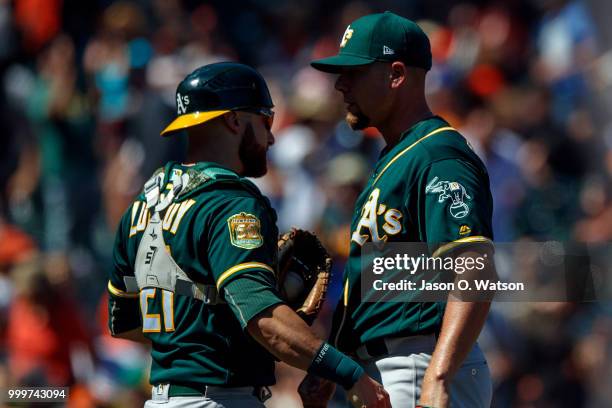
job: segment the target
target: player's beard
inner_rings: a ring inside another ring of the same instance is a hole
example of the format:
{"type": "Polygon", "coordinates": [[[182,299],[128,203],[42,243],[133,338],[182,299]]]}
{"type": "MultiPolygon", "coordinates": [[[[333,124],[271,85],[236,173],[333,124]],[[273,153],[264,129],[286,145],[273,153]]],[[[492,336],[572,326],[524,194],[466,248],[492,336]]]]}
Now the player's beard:
{"type": "Polygon", "coordinates": [[[345,119],[349,126],[354,130],[362,130],[368,127],[370,122],[370,118],[365,115],[360,111],[355,113],[348,111],[346,115],[345,119]]]}
{"type": "Polygon", "coordinates": [[[263,146],[258,143],[256,139],[252,125],[249,123],[245,128],[239,148],[239,157],[243,166],[242,177],[260,177],[266,174],[267,170],[267,146],[263,146]]]}

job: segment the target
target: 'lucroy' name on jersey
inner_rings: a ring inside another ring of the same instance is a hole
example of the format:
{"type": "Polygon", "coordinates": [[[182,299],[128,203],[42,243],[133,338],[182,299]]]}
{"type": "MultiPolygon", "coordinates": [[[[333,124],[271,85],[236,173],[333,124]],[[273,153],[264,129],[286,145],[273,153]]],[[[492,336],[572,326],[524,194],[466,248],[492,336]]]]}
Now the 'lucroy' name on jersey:
{"type": "MultiPolygon", "coordinates": [[[[162,226],[163,230],[168,231],[175,234],[181,221],[186,213],[197,201],[190,199],[182,202],[171,204],[165,212],[162,226]]],[[[130,230],[129,236],[131,237],[135,235],[139,232],[145,230],[151,215],[149,209],[146,208],[146,202],[142,201],[135,201],[132,207],[130,230]]]]}

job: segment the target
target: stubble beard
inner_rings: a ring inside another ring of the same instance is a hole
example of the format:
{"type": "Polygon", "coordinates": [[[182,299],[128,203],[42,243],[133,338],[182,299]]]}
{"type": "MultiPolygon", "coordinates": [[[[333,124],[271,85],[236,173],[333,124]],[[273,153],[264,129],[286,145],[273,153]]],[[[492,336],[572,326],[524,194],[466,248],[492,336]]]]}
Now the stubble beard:
{"type": "Polygon", "coordinates": [[[370,120],[367,116],[360,112],[356,113],[353,113],[349,111],[346,115],[345,119],[348,125],[354,130],[363,130],[369,126],[370,120]]]}
{"type": "Polygon", "coordinates": [[[263,146],[257,143],[252,125],[249,123],[246,127],[241,140],[239,148],[239,157],[243,166],[242,177],[260,177],[266,174],[267,170],[267,146],[263,146]]]}

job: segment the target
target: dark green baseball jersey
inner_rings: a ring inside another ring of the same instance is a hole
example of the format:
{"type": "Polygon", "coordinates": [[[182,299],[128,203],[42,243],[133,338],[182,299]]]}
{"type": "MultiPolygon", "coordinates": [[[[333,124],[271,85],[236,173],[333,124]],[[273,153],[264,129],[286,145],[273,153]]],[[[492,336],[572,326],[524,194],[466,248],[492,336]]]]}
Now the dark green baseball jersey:
{"type": "Polygon", "coordinates": [[[269,385],[274,383],[274,358],[245,332],[246,325],[253,317],[265,309],[281,302],[275,287],[277,240],[276,214],[269,202],[251,182],[228,170],[211,163],[201,163],[191,166],[170,163],[164,168],[166,192],[171,190],[170,174],[189,174],[189,181],[186,187],[160,215],[166,248],[176,263],[192,281],[217,289],[225,303],[210,305],[193,297],[158,288],[142,288],[136,293],[130,293],[123,277],[133,277],[139,244],[152,213],[146,209],[145,195],[141,194],[122,217],[117,233],[114,254],[114,266],[109,279],[109,324],[112,332],[118,333],[139,327],[152,342],[152,365],[150,379],[151,384],[170,383],[200,388],[205,385],[245,386],[250,385],[269,385]]]}
{"type": "Polygon", "coordinates": [[[330,339],[343,351],[352,351],[365,342],[378,338],[416,335],[434,333],[440,329],[445,303],[403,302],[362,302],[360,281],[362,248],[367,242],[424,242],[431,248],[431,254],[439,255],[453,247],[476,242],[491,242],[492,200],[486,168],[461,135],[440,117],[433,117],[419,122],[402,134],[399,143],[383,151],[365,188],[357,200],[352,222],[349,258],[344,273],[344,294],[336,309],[330,339]]]}

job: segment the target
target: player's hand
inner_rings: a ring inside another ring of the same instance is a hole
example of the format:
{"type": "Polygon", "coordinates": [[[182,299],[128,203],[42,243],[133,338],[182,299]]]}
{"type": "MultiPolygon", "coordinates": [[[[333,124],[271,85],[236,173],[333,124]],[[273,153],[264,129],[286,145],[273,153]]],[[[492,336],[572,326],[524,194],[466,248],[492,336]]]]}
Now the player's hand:
{"type": "Polygon", "coordinates": [[[448,382],[444,380],[436,379],[430,376],[428,376],[426,372],[421,389],[421,395],[419,405],[426,407],[447,408],[449,407],[449,397],[448,382]]]}
{"type": "Polygon", "coordinates": [[[328,402],[333,396],[335,389],[335,383],[319,377],[307,374],[298,387],[298,392],[302,401],[304,408],[326,408],[328,402]]]}
{"type": "Polygon", "coordinates": [[[371,378],[366,374],[364,374],[347,393],[350,401],[354,407],[361,408],[391,408],[391,405],[388,393],[384,390],[383,386],[371,378]]]}

